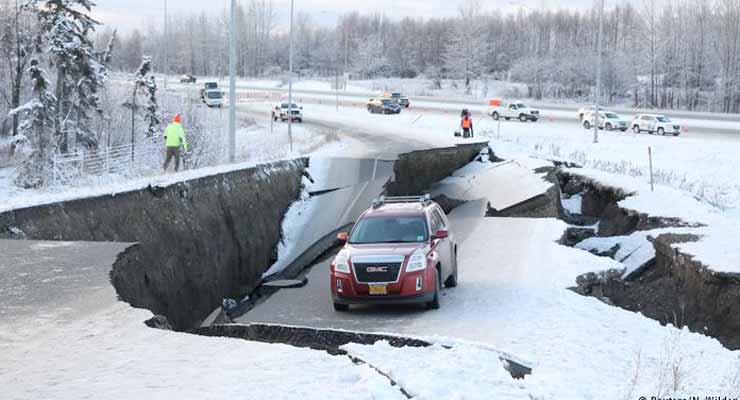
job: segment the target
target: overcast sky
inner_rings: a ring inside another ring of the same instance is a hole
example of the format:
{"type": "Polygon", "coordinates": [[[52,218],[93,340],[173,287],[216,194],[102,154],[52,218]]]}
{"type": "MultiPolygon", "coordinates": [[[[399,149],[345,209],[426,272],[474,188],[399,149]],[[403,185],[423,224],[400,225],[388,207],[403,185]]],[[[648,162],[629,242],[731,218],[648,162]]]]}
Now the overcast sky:
{"type": "MultiPolygon", "coordinates": [[[[386,16],[401,18],[406,16],[417,17],[437,17],[454,16],[463,0],[295,0],[296,12],[303,11],[312,15],[315,20],[326,25],[334,25],[338,14],[351,11],[367,13],[383,12],[386,16]]],[[[159,23],[162,18],[164,7],[164,0],[97,0],[95,15],[102,23],[116,25],[120,30],[127,31],[136,27],[141,27],[148,21],[159,23]]],[[[547,7],[591,7],[594,0],[482,0],[481,3],[486,10],[503,9],[511,10],[520,7],[540,8],[547,7]]],[[[176,14],[197,12],[217,13],[229,6],[229,0],[168,0],[169,12],[176,14]]],[[[273,0],[279,18],[278,25],[287,26],[290,0],[273,0]]]]}

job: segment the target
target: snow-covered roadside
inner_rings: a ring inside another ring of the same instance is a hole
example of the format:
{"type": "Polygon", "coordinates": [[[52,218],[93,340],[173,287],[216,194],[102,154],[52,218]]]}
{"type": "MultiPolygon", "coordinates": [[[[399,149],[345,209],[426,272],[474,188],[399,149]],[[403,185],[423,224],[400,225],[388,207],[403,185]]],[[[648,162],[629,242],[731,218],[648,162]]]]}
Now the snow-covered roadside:
{"type": "Polygon", "coordinates": [[[117,177],[101,180],[101,184],[91,184],[83,187],[69,186],[52,187],[39,189],[20,189],[13,182],[18,172],[12,167],[0,168],[0,212],[16,209],[103,195],[115,195],[119,193],[141,189],[150,186],[166,186],[181,182],[253,167],[259,164],[280,160],[296,158],[316,153],[330,154],[362,147],[356,141],[340,139],[330,133],[298,124],[293,126],[293,151],[290,150],[290,145],[285,124],[275,124],[271,132],[268,117],[265,120],[241,129],[237,133],[237,163],[204,167],[185,171],[133,178],[117,177]]]}
{"type": "Polygon", "coordinates": [[[669,229],[668,231],[679,233],[692,233],[700,237],[697,242],[678,243],[672,246],[693,257],[711,270],[718,272],[733,273],[740,273],[740,250],[737,246],[737,240],[740,236],[740,214],[739,210],[721,211],[683,192],[657,184],[652,192],[650,185],[639,180],[627,176],[611,174],[596,170],[579,168],[566,170],[570,173],[587,177],[603,185],[621,188],[632,195],[619,203],[620,207],[640,212],[655,217],[678,218],[688,223],[706,225],[698,228],[669,229]]]}
{"type": "MultiPolygon", "coordinates": [[[[497,124],[489,118],[475,119],[475,127],[479,139],[490,139],[496,152],[500,155],[512,154],[516,156],[531,155],[543,158],[567,160],[583,166],[626,175],[637,176],[647,182],[649,175],[648,147],[652,147],[655,182],[671,186],[699,197],[708,202],[728,209],[740,207],[740,172],[736,167],[736,156],[740,151],[740,138],[729,135],[704,137],[690,135],[679,138],[617,132],[602,132],[599,144],[594,144],[590,132],[576,126],[545,121],[524,124],[512,121],[502,121],[500,136],[497,124]]],[[[312,105],[304,110],[306,120],[358,128],[364,132],[382,137],[407,138],[426,143],[430,146],[447,146],[471,141],[454,137],[453,133],[459,126],[458,115],[421,112],[411,109],[399,115],[373,115],[362,109],[342,107],[338,114],[332,105],[312,105]]],[[[265,106],[254,104],[256,110],[265,106]]]]}
{"type": "Polygon", "coordinates": [[[140,322],[152,316],[148,312],[134,309],[120,301],[115,306],[55,330],[53,337],[33,338],[0,352],[0,385],[3,399],[13,400],[50,398],[59,399],[100,398],[111,399],[157,398],[206,399],[240,398],[245,399],[345,399],[348,392],[358,399],[403,399],[402,394],[383,377],[366,365],[355,365],[347,357],[331,356],[327,353],[277,344],[266,344],[235,339],[205,337],[147,328],[140,322]]]}

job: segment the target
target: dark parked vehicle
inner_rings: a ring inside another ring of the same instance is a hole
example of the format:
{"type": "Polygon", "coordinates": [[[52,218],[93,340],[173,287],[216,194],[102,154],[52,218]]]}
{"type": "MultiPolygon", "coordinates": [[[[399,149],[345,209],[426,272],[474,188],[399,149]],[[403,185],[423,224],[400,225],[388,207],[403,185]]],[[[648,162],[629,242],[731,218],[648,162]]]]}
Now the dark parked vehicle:
{"type": "Polygon", "coordinates": [[[408,97],[402,95],[402,94],[398,92],[394,92],[392,93],[386,93],[384,94],[384,98],[390,99],[392,100],[397,104],[404,108],[409,108],[410,106],[410,101],[408,97]]]}
{"type": "Polygon", "coordinates": [[[189,74],[185,74],[180,77],[180,82],[183,83],[188,83],[193,84],[197,82],[197,78],[194,76],[189,74]]]}
{"type": "Polygon", "coordinates": [[[369,113],[392,114],[399,114],[402,110],[401,106],[394,101],[386,98],[380,99],[369,99],[367,106],[369,113]]]}

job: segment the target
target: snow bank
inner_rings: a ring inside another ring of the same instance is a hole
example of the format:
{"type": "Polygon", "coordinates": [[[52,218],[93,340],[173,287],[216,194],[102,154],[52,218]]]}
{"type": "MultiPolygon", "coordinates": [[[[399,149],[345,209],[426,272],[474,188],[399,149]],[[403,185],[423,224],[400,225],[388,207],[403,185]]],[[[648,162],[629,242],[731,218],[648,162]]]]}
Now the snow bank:
{"type": "Polygon", "coordinates": [[[25,343],[5,349],[0,354],[0,385],[5,399],[52,398],[57,399],[102,398],[132,399],[137,398],[219,399],[226,398],[275,399],[345,399],[348,392],[358,399],[402,399],[400,392],[368,366],[355,365],[347,357],[337,357],[321,352],[282,345],[266,344],[234,339],[204,337],[147,328],[140,322],[152,315],[119,303],[114,307],[56,330],[51,337],[31,338],[25,343]]]}
{"type": "Polygon", "coordinates": [[[575,248],[599,254],[603,254],[609,252],[619,245],[619,249],[615,252],[614,259],[620,262],[624,265],[625,269],[623,276],[627,277],[648,262],[655,258],[656,254],[653,243],[648,240],[648,237],[657,238],[659,235],[671,233],[678,234],[691,233],[696,234],[700,233],[703,229],[684,228],[668,228],[645,231],[639,231],[627,236],[597,237],[593,237],[585,240],[577,244],[575,248]]]}

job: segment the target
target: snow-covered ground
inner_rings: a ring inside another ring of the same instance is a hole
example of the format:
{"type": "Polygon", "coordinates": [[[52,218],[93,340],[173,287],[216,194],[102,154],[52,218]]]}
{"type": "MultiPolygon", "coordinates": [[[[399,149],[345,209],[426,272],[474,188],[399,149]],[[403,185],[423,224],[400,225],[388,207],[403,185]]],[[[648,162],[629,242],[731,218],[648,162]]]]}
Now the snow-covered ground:
{"type": "Polygon", "coordinates": [[[255,399],[346,399],[347,392],[357,399],[403,399],[402,394],[383,377],[365,365],[355,365],[346,357],[335,357],[323,352],[276,344],[266,344],[235,339],[211,338],[146,328],[142,321],[152,316],[147,312],[133,309],[125,303],[118,303],[99,312],[55,329],[46,335],[30,337],[10,347],[0,346],[0,384],[3,399],[14,400],[39,399],[175,399],[215,399],[232,398],[255,399]]]}

